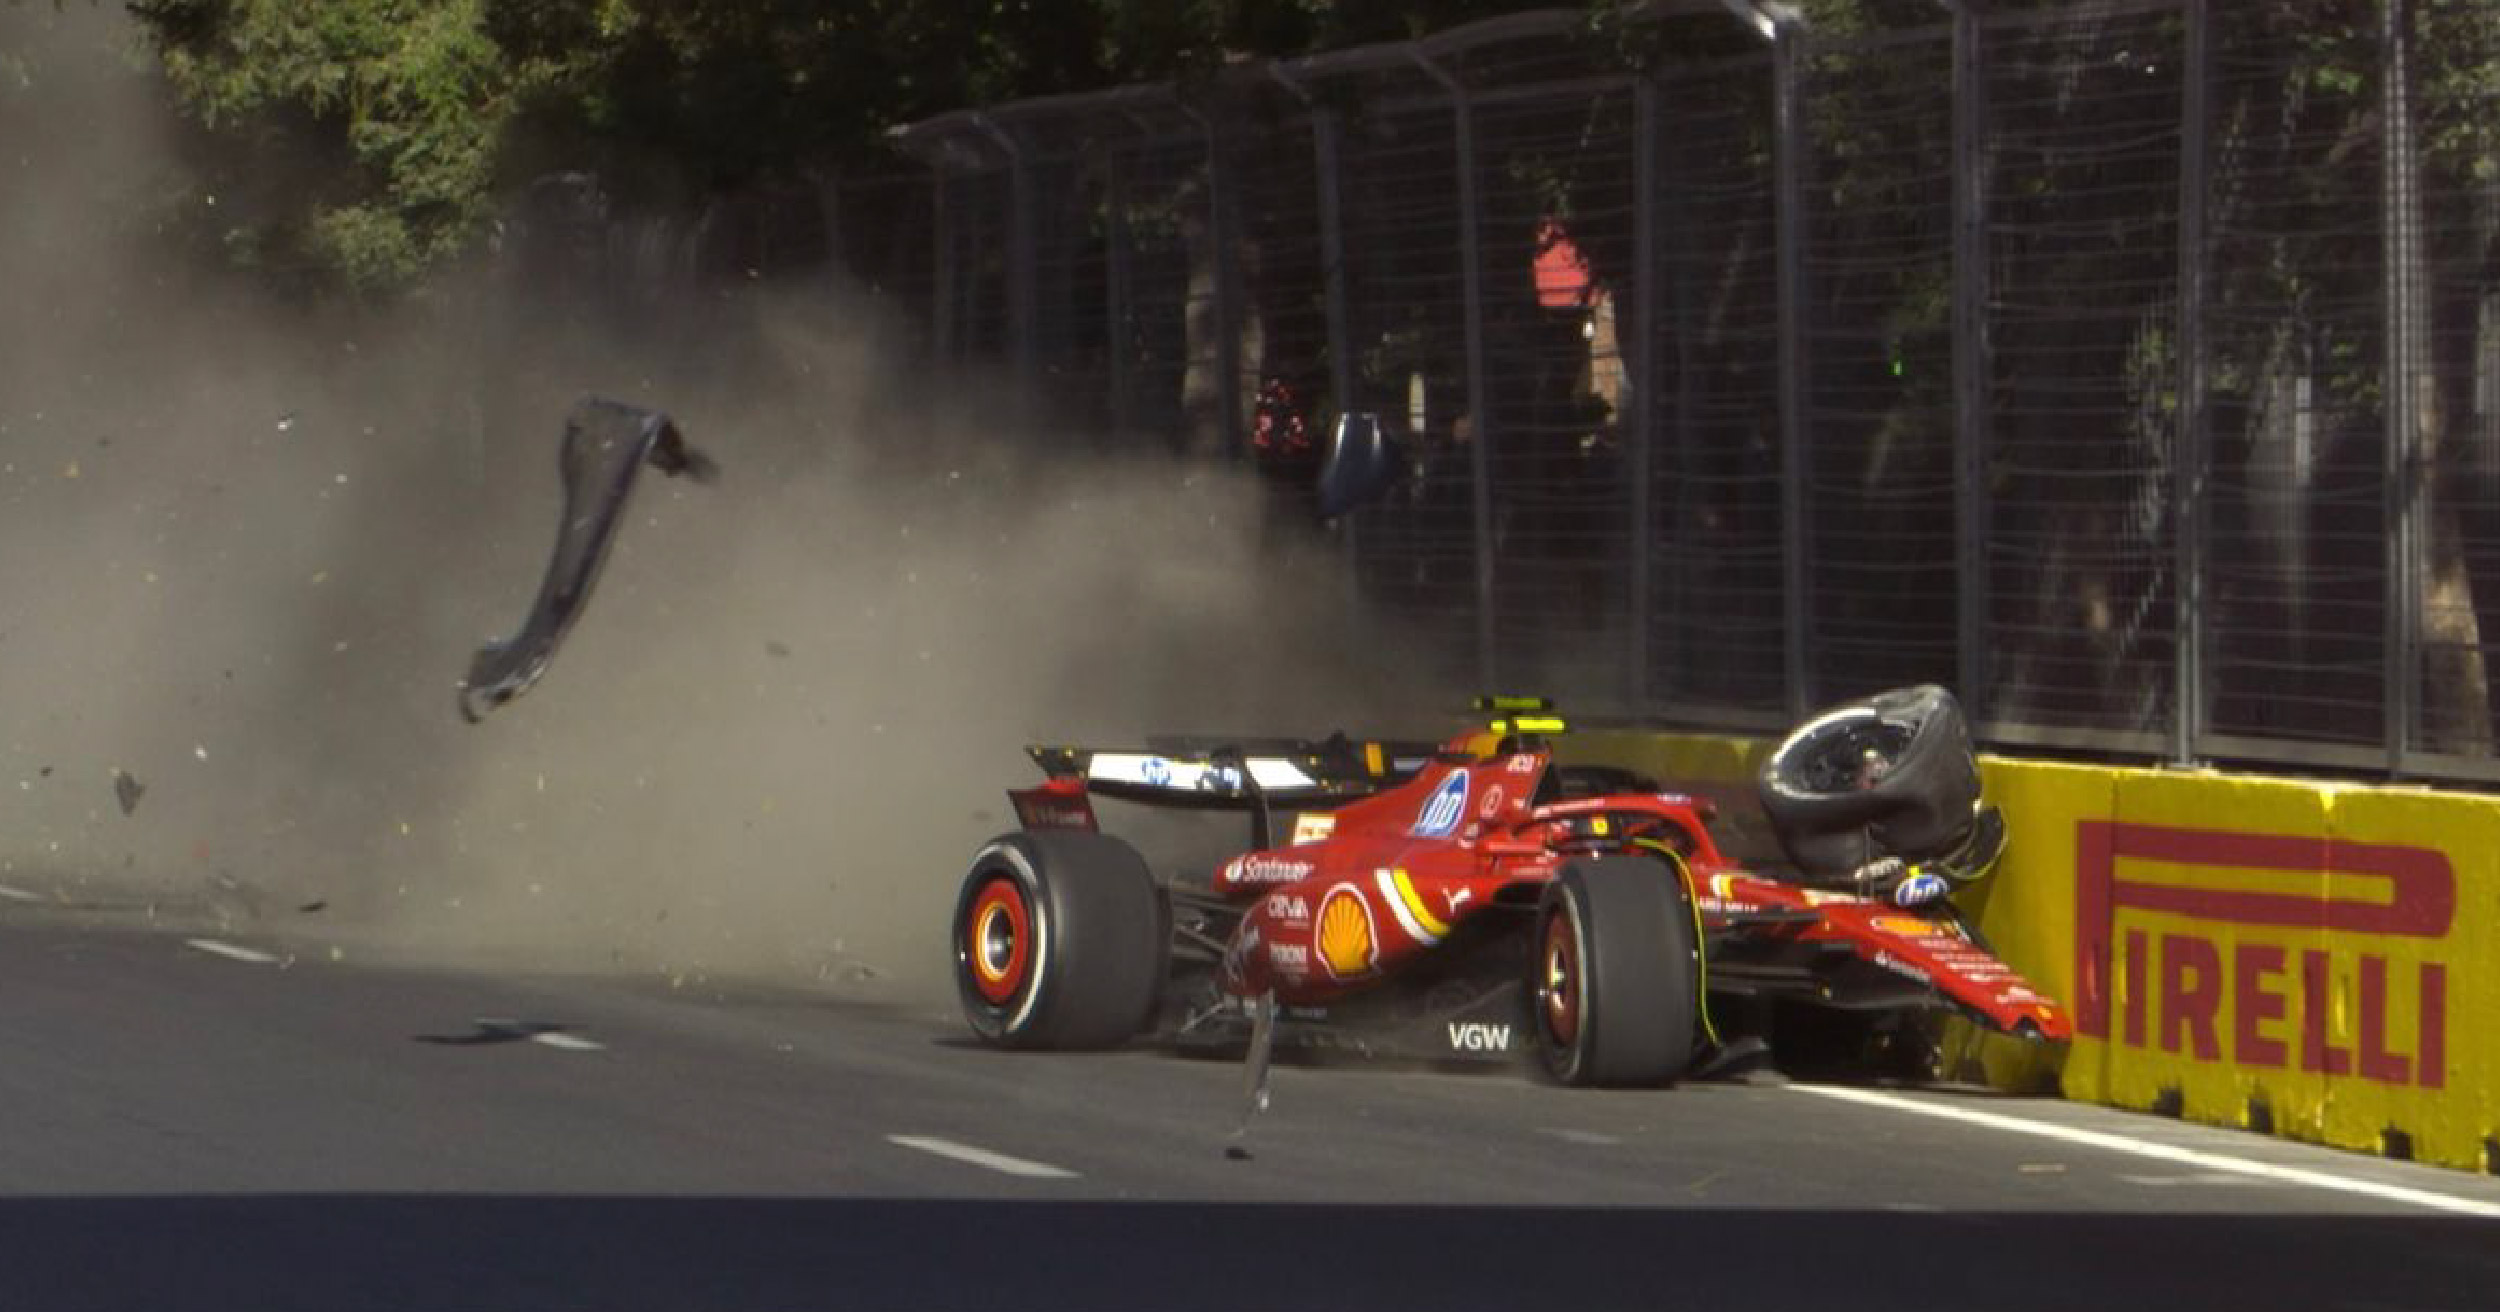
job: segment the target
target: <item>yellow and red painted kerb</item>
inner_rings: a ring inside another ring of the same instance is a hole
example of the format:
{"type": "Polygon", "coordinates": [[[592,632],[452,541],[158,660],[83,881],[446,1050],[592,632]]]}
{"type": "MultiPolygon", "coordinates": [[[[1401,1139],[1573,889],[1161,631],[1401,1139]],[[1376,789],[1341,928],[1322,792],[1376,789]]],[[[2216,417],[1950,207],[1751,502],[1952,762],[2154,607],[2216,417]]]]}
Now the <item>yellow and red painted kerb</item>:
{"type": "MultiPolygon", "coordinates": [[[[1984,791],[2009,817],[2009,855],[1977,894],[1979,923],[2008,962],[2074,1009],[2079,1034],[2060,1067],[2010,1041],[1956,1026],[1946,1041],[1954,1073],[2029,1088],[2052,1081],[2066,1096],[2472,1169],[2500,1172],[2500,797],[2178,771],[2132,770],[1985,758],[1984,791]]],[[[1645,768],[1720,761],[1732,788],[1748,781],[1752,756],[1721,740],[1624,736],[1598,745],[1600,758],[1645,768]]]]}

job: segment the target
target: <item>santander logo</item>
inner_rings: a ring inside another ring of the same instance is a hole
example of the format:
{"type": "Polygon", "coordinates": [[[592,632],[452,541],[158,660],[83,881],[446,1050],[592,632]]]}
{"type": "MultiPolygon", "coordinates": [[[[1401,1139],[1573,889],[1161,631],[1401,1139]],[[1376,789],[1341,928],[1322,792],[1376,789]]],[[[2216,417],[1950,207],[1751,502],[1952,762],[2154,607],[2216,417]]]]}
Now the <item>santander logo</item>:
{"type": "Polygon", "coordinates": [[[1259,855],[1236,857],[1225,869],[1225,882],[1237,885],[1262,885],[1295,883],[1310,876],[1315,868],[1314,863],[1259,855]]]}

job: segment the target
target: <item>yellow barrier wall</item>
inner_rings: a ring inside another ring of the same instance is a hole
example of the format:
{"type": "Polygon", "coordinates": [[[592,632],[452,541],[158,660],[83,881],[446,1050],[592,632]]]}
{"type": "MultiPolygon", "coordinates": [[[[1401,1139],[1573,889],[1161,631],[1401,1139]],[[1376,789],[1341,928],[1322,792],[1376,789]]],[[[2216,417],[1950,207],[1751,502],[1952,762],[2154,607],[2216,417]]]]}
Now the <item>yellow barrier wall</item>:
{"type": "Polygon", "coordinates": [[[2346,954],[2336,962],[2335,985],[2336,1035],[2352,1043],[2357,1065],[2378,1045],[2390,1059],[2379,1073],[2327,1080],[2324,1137],[2328,1142],[2365,1147],[2389,1128],[2410,1134],[2416,1158],[2500,1172],[2500,1012],[2500,799],[2448,795],[2421,790],[2355,788],[2336,793],[2328,830],[2339,851],[2435,853],[2438,864],[2381,857],[2386,873],[2354,882],[2341,872],[2354,863],[2338,860],[2328,888],[2338,902],[2393,903],[2373,933],[2329,933],[2346,954]]]}
{"type": "MultiPolygon", "coordinates": [[[[1955,1022],[1943,1036],[1948,1073],[2013,1088],[2059,1088],[2066,1096],[2462,1167],[2500,1171],[2500,891],[2500,798],[2196,772],[2104,768],[1991,757],[1982,759],[1984,792],[2009,818],[2010,848],[1995,877],[1962,898],[2002,957],[2076,1012],[2079,1038],[2062,1057],[1955,1022]]],[[[1750,809],[1753,772],[1765,744],[1741,738],[1611,732],[1574,735],[1572,756],[1634,767],[1668,784],[1713,796],[1731,816],[1750,809]]]]}

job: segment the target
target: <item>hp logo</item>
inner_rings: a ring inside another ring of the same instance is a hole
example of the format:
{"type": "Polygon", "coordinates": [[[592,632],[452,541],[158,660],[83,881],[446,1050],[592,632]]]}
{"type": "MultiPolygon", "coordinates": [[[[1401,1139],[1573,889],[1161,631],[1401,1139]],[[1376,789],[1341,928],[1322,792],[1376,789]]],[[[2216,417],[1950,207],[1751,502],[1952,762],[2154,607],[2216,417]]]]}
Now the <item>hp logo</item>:
{"type": "Polygon", "coordinates": [[[1458,769],[1448,775],[1432,794],[1410,832],[1413,837],[1444,837],[1454,832],[1466,812],[1471,777],[1465,769],[1458,769]]]}

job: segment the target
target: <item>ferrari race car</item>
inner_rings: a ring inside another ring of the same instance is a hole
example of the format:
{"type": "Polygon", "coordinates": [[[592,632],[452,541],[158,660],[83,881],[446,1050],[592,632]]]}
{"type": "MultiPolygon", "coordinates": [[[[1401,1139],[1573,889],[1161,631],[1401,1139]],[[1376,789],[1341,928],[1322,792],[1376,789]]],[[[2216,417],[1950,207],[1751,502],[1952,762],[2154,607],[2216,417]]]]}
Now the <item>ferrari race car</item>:
{"type": "Polygon", "coordinates": [[[1721,853],[1708,804],[1617,768],[1557,763],[1550,744],[1563,727],[1541,700],[1485,699],[1491,727],[1440,743],[1160,740],[1141,750],[1032,747],[1045,782],[1009,793],[1022,828],[980,848],[961,887],[951,934],[963,1014],[981,1041],[1010,1048],[1101,1049],[1148,1035],[1177,1046],[1251,1051],[1262,1066],[1268,1043],[1433,1059],[1536,1059],[1552,1078],[1571,1085],[1657,1085],[1766,1048],[1771,1015],[1795,1010],[1897,1023],[1945,1009],[2007,1034],[2051,1042],[2071,1037],[2069,1016],[1997,958],[1952,907],[1951,891],[1985,874],[2005,847],[2003,817],[1982,802],[1966,729],[1948,692],[1927,686],[1880,695],[1816,717],[1771,753],[1758,781],[1763,809],[1795,868],[1748,870],[1721,853]],[[1100,830],[1097,800],[1247,814],[1250,846],[1204,873],[1159,880],[1135,846],[1100,830]]]}

